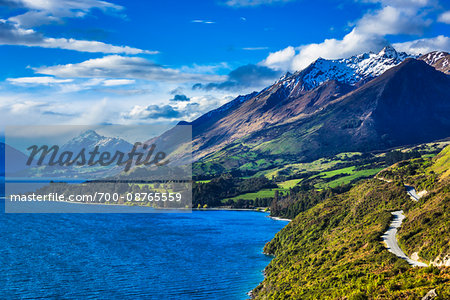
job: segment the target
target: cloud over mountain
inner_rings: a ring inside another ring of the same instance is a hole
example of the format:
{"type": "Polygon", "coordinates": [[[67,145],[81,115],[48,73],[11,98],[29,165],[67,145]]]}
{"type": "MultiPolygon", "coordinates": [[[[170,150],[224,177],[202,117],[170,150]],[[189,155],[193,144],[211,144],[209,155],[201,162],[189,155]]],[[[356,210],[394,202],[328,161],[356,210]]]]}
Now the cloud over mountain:
{"type": "Polygon", "coordinates": [[[227,75],[227,79],[225,81],[208,83],[209,84],[202,84],[198,83],[193,86],[193,89],[198,89],[211,90],[216,89],[231,90],[240,88],[251,87],[260,87],[266,85],[274,80],[280,76],[280,72],[274,70],[269,67],[251,64],[249,64],[237,68],[233,70],[227,75]]]}
{"type": "Polygon", "coordinates": [[[177,101],[186,102],[190,101],[190,98],[183,94],[177,94],[171,99],[169,100],[172,101],[177,101]]]}
{"type": "Polygon", "coordinates": [[[402,51],[417,55],[421,54],[425,54],[429,52],[437,50],[446,51],[450,51],[450,38],[443,35],[438,36],[433,38],[426,38],[400,43],[396,43],[392,45],[398,50],[402,51]]]}
{"type": "Polygon", "coordinates": [[[155,105],[143,106],[135,105],[131,111],[123,115],[125,118],[136,119],[154,119],[163,118],[168,119],[180,117],[181,113],[173,107],[169,105],[161,105],[163,106],[155,105]]]}
{"type": "MultiPolygon", "coordinates": [[[[389,43],[385,37],[389,35],[417,35],[422,33],[432,22],[427,13],[434,4],[429,0],[418,1],[383,0],[385,1],[372,1],[380,3],[382,7],[377,10],[369,12],[364,15],[354,23],[352,30],[341,39],[326,39],[320,43],[313,43],[299,46],[295,48],[291,46],[270,54],[260,64],[280,70],[302,70],[319,57],[330,59],[335,59],[341,57],[348,57],[362,52],[377,51],[389,43]]],[[[442,48],[433,50],[448,50],[448,44],[441,42],[442,38],[437,37],[435,41],[429,39],[420,41],[423,44],[428,44],[428,49],[440,42],[442,48]]],[[[408,44],[404,44],[404,47],[397,47],[402,50],[406,48],[408,44]]]]}

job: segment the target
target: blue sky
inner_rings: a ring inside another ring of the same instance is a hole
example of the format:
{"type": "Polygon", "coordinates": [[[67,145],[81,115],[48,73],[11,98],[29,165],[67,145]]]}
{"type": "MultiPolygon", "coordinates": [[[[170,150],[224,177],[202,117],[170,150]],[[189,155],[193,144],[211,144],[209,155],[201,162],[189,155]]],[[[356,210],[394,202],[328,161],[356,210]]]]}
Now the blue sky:
{"type": "Polygon", "coordinates": [[[53,0],[0,0],[0,69],[0,112],[3,116],[1,125],[42,124],[145,123],[191,119],[230,100],[235,96],[263,88],[287,71],[300,70],[319,57],[330,58],[341,58],[369,51],[378,51],[387,44],[392,44],[399,50],[415,54],[438,50],[450,51],[450,6],[447,1],[429,0],[366,0],[362,1],[250,0],[183,1],[53,0]]]}

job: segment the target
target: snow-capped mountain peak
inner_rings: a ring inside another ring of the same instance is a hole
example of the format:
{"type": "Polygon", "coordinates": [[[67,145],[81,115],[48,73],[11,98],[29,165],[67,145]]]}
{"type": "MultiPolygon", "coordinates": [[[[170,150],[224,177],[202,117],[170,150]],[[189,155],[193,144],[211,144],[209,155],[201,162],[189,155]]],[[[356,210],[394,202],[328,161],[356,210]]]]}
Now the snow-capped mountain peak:
{"type": "Polygon", "coordinates": [[[391,58],[396,59],[398,57],[398,53],[397,52],[393,47],[388,45],[389,46],[385,46],[378,54],[378,56],[381,56],[387,58],[391,58]]]}
{"type": "Polygon", "coordinates": [[[107,137],[100,135],[94,130],[87,130],[78,136],[73,138],[62,146],[62,150],[73,151],[79,151],[84,148],[89,151],[93,150],[97,145],[101,151],[108,151],[115,152],[116,150],[124,152],[128,151],[132,148],[131,144],[121,138],[107,137]]]}
{"type": "Polygon", "coordinates": [[[75,140],[73,141],[80,141],[88,139],[91,140],[98,139],[102,138],[97,132],[91,129],[85,131],[81,134],[73,139],[75,140]]]}
{"type": "Polygon", "coordinates": [[[351,85],[354,85],[362,80],[367,81],[380,75],[389,69],[397,65],[407,58],[416,56],[409,55],[403,52],[398,52],[391,46],[387,46],[377,53],[369,52],[342,59],[329,59],[319,58],[305,69],[298,71],[291,76],[284,75],[281,79],[276,82],[297,91],[305,91],[313,89],[318,86],[327,81],[334,80],[351,85]]]}

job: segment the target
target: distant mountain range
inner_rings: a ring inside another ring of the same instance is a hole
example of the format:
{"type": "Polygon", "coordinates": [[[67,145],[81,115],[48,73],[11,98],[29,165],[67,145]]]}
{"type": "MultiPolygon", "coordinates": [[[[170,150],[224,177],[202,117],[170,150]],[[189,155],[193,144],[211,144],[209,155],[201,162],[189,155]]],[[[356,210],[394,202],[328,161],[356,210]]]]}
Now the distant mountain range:
{"type": "Polygon", "coordinates": [[[96,147],[98,146],[99,152],[107,151],[113,154],[117,151],[120,151],[126,153],[130,152],[133,147],[133,145],[122,139],[118,138],[111,137],[107,137],[100,135],[94,130],[86,130],[78,136],[72,139],[67,142],[61,147],[61,151],[71,151],[75,153],[79,152],[80,150],[84,148],[88,151],[92,151],[96,147]]]}
{"type": "MultiPolygon", "coordinates": [[[[97,166],[91,166],[85,165],[81,167],[77,166],[66,167],[64,166],[49,166],[47,165],[51,156],[51,153],[46,156],[41,166],[35,165],[40,156],[40,152],[35,158],[31,166],[26,165],[30,153],[24,154],[10,146],[0,143],[2,157],[6,151],[8,162],[7,176],[32,177],[50,177],[65,178],[80,177],[84,176],[85,178],[100,177],[114,175],[120,173],[122,169],[113,164],[107,168],[100,168],[97,166]]],[[[123,139],[103,136],[92,130],[86,130],[79,135],[73,138],[64,144],[60,146],[58,158],[63,152],[68,151],[73,153],[73,160],[83,148],[87,159],[89,158],[89,152],[94,150],[98,145],[98,152],[108,151],[112,156],[116,151],[120,151],[124,153],[129,153],[134,146],[123,139]]],[[[0,166],[3,175],[5,168],[4,161],[1,161],[0,166]]]]}
{"type": "Polygon", "coordinates": [[[8,171],[11,172],[15,172],[19,171],[23,169],[28,157],[20,151],[2,142],[0,142],[0,176],[4,176],[5,174],[5,166],[6,168],[5,155],[9,156],[8,157],[8,171]]]}
{"type": "Polygon", "coordinates": [[[259,159],[261,155],[274,161],[281,158],[296,161],[309,160],[346,151],[361,151],[380,150],[398,146],[432,141],[450,136],[450,99],[449,54],[445,52],[434,52],[418,57],[414,57],[405,53],[398,53],[393,47],[386,47],[378,53],[366,53],[346,59],[331,60],[319,59],[303,70],[292,74],[288,73],[272,85],[257,93],[241,96],[219,108],[212,111],[191,122],[179,122],[193,126],[193,147],[195,160],[217,164],[225,164],[227,168],[237,167],[251,160],[259,159]]]}

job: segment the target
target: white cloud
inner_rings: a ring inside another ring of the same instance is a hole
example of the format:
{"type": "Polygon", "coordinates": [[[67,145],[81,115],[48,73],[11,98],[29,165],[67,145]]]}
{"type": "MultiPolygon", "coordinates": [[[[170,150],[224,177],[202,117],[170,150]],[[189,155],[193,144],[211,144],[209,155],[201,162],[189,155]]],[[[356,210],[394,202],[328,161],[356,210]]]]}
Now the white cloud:
{"type": "Polygon", "coordinates": [[[121,115],[125,118],[134,119],[171,119],[178,118],[182,115],[177,109],[170,105],[153,105],[143,106],[137,105],[132,108],[130,112],[121,115]]]}
{"type": "Polygon", "coordinates": [[[253,7],[263,5],[268,5],[285,3],[290,2],[295,0],[227,0],[226,2],[225,0],[225,5],[233,7],[253,7]]]}
{"type": "Polygon", "coordinates": [[[181,72],[180,70],[166,67],[154,63],[146,59],[139,57],[127,57],[116,55],[111,55],[100,58],[87,60],[80,63],[33,68],[34,71],[39,74],[48,75],[65,78],[94,78],[98,77],[105,78],[123,78],[140,79],[170,82],[205,81],[221,80],[224,76],[187,73],[181,72]]]}
{"type": "Polygon", "coordinates": [[[24,102],[19,102],[13,103],[10,107],[10,112],[14,114],[17,114],[29,112],[34,109],[41,107],[46,106],[46,104],[41,102],[29,101],[22,101],[24,102]]]}
{"type": "Polygon", "coordinates": [[[381,49],[388,42],[381,36],[361,33],[355,28],[341,40],[333,39],[327,39],[323,42],[318,44],[311,44],[299,47],[298,52],[292,59],[290,67],[291,70],[301,70],[320,57],[329,59],[333,59],[347,57],[364,52],[381,49]]]}
{"type": "Polygon", "coordinates": [[[47,76],[44,76],[40,77],[28,77],[12,78],[8,78],[7,81],[18,85],[30,84],[35,85],[50,85],[55,84],[72,82],[74,80],[70,79],[57,79],[53,77],[47,76]]]}
{"type": "Polygon", "coordinates": [[[329,59],[333,59],[347,57],[364,52],[380,50],[384,46],[389,44],[385,37],[388,35],[399,35],[397,34],[415,35],[420,34],[431,24],[431,20],[426,18],[424,11],[427,5],[431,5],[429,1],[425,0],[408,1],[404,0],[384,0],[372,2],[380,2],[384,6],[379,9],[366,14],[356,21],[350,33],[346,34],[342,39],[326,39],[320,43],[314,43],[300,46],[296,48],[291,46],[276,52],[270,54],[261,64],[279,70],[301,70],[320,57],[329,59]]]}
{"type": "Polygon", "coordinates": [[[450,38],[442,35],[432,38],[427,38],[410,41],[402,43],[398,43],[392,44],[397,50],[402,51],[416,55],[429,53],[429,52],[437,50],[450,52],[450,38]]]}
{"type": "Polygon", "coordinates": [[[61,21],[62,18],[80,18],[86,16],[92,9],[96,8],[106,12],[110,11],[113,12],[121,11],[123,7],[106,1],[94,0],[5,0],[7,1],[0,1],[7,5],[26,9],[30,10],[23,14],[9,18],[9,20],[27,28],[44,24],[61,21]]]}
{"type": "Polygon", "coordinates": [[[292,61],[296,54],[294,47],[290,46],[286,48],[273,53],[270,53],[268,57],[261,63],[264,65],[279,70],[285,70],[290,69],[290,68],[292,61]]]}
{"type": "Polygon", "coordinates": [[[383,6],[391,5],[394,6],[404,8],[419,8],[427,6],[432,6],[436,5],[437,1],[435,0],[356,0],[357,2],[366,3],[379,3],[383,6]]]}
{"type": "Polygon", "coordinates": [[[403,7],[390,6],[388,5],[374,13],[369,13],[363,16],[357,23],[356,27],[358,31],[364,34],[382,35],[397,34],[421,34],[425,28],[430,25],[431,20],[423,18],[417,9],[410,7],[405,8],[403,7]]]}
{"type": "MultiPolygon", "coordinates": [[[[110,86],[105,86],[103,82],[114,79],[96,78],[85,79],[79,78],[72,82],[56,84],[49,87],[56,90],[50,93],[48,89],[30,90],[23,88],[17,91],[8,92],[8,89],[2,88],[0,92],[0,113],[3,117],[0,121],[0,127],[5,125],[48,124],[97,124],[102,123],[125,124],[144,124],[165,121],[174,122],[181,119],[189,121],[233,99],[238,95],[227,91],[213,91],[206,93],[202,91],[191,91],[191,84],[145,82],[136,80],[136,85],[110,86]],[[176,89],[177,87],[189,92],[190,101],[169,101],[173,96],[169,91],[176,89]],[[82,98],[76,91],[83,90],[82,98]],[[171,105],[173,111],[169,108],[163,108],[167,105],[171,105]],[[66,110],[69,103],[71,110],[66,110]],[[139,106],[130,114],[135,106],[139,106]],[[156,108],[149,105],[156,105],[156,108]]],[[[115,78],[119,80],[124,78],[115,78]]]]}
{"type": "Polygon", "coordinates": [[[53,23],[60,22],[60,19],[56,17],[49,15],[48,16],[45,12],[37,11],[29,11],[21,15],[10,17],[8,20],[16,24],[25,28],[30,28],[36,26],[53,23]]]}
{"type": "Polygon", "coordinates": [[[220,70],[225,70],[230,69],[230,67],[226,62],[222,62],[220,63],[205,65],[199,65],[194,63],[193,65],[189,66],[182,66],[180,69],[181,72],[192,73],[209,74],[213,74],[219,71],[220,70]]]}
{"type": "Polygon", "coordinates": [[[31,28],[35,26],[57,22],[61,23],[63,18],[78,18],[86,16],[93,8],[99,9],[105,12],[110,11],[117,12],[124,8],[106,1],[88,0],[0,0],[0,4],[28,10],[24,13],[20,15],[11,17],[7,20],[0,19],[0,44],[7,45],[17,45],[35,47],[64,49],[83,52],[117,54],[122,53],[134,55],[137,54],[155,54],[159,52],[140,49],[127,46],[118,46],[98,41],[79,40],[71,38],[59,38],[47,37],[31,28]]]}
{"type": "Polygon", "coordinates": [[[134,54],[156,54],[160,52],[154,51],[145,50],[134,48],[127,46],[116,46],[96,41],[91,41],[61,38],[45,38],[38,46],[45,48],[57,48],[62,49],[73,50],[83,52],[115,53],[134,54]]]}
{"type": "Polygon", "coordinates": [[[70,121],[70,123],[75,124],[96,124],[107,123],[111,121],[111,117],[114,113],[114,108],[111,104],[108,98],[104,98],[99,101],[96,101],[92,103],[89,103],[89,106],[84,108],[77,116],[70,121]]]}
{"type": "Polygon", "coordinates": [[[119,54],[117,53],[134,54],[154,54],[159,53],[156,51],[151,51],[134,48],[126,46],[117,46],[101,42],[95,41],[80,40],[63,38],[52,38],[46,37],[32,29],[25,29],[8,21],[0,19],[0,45],[17,45],[33,47],[54,48],[79,51],[81,52],[104,53],[119,54]]]}
{"type": "Polygon", "coordinates": [[[227,103],[234,99],[238,95],[222,94],[206,94],[208,95],[202,94],[197,96],[191,97],[191,102],[184,102],[178,103],[178,109],[184,113],[183,120],[191,121],[210,111],[227,103]]]}
{"type": "Polygon", "coordinates": [[[106,79],[102,78],[80,79],[74,79],[70,78],[64,79],[60,79],[48,76],[37,76],[35,77],[30,77],[8,78],[6,81],[12,84],[26,87],[30,86],[34,87],[40,85],[56,87],[55,93],[57,92],[65,94],[72,93],[84,90],[94,90],[99,92],[112,93],[120,95],[132,95],[141,94],[146,91],[143,89],[121,89],[116,87],[131,85],[136,83],[136,81],[132,79],[106,79]]]}
{"type": "Polygon", "coordinates": [[[245,47],[241,49],[248,51],[253,51],[266,50],[269,48],[267,47],[245,47]]]}
{"type": "Polygon", "coordinates": [[[450,24],[450,11],[447,11],[443,13],[438,17],[438,21],[443,23],[450,24]]]}
{"type": "Polygon", "coordinates": [[[135,82],[135,80],[125,79],[110,79],[103,81],[103,85],[106,86],[116,86],[127,85],[134,84],[135,82]]]}
{"type": "Polygon", "coordinates": [[[193,23],[197,23],[210,24],[215,24],[215,22],[213,21],[207,20],[203,20],[198,19],[190,21],[193,23]]]}

